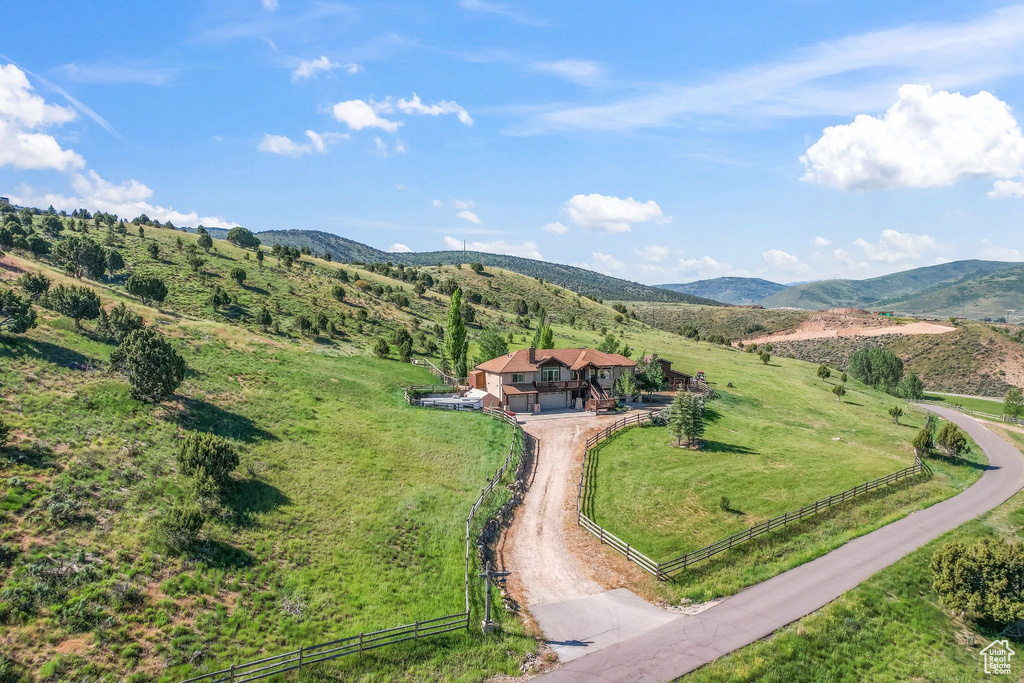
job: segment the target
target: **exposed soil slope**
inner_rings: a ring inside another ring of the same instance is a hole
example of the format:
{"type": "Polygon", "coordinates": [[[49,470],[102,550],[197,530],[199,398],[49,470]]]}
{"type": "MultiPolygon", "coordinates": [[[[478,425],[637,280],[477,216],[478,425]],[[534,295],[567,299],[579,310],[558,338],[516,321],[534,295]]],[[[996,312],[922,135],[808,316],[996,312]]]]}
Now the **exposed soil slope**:
{"type": "Polygon", "coordinates": [[[944,334],[952,332],[957,328],[950,325],[924,321],[904,322],[872,315],[863,309],[849,308],[838,308],[816,314],[792,330],[765,335],[746,340],[747,343],[770,343],[844,337],[861,337],[866,336],[944,334]]]}

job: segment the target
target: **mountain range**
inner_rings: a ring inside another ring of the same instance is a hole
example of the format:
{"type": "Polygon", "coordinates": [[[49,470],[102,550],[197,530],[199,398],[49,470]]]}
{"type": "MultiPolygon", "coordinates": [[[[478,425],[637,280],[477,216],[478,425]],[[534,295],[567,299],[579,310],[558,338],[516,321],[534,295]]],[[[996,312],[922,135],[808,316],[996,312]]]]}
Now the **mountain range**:
{"type": "Polygon", "coordinates": [[[787,286],[759,278],[737,277],[719,277],[719,278],[700,280],[688,283],[664,284],[658,287],[736,305],[751,305],[756,304],[765,298],[786,289],[787,286]]]}

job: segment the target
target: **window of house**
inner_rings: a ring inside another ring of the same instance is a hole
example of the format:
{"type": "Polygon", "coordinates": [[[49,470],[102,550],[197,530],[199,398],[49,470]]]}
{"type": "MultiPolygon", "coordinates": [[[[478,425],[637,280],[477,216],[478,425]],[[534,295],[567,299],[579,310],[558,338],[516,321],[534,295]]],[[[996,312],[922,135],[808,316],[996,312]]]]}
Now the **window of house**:
{"type": "Polygon", "coordinates": [[[546,367],[542,369],[542,381],[548,382],[553,381],[558,381],[560,377],[560,369],[557,367],[550,368],[546,367]]]}
{"type": "Polygon", "coordinates": [[[512,373],[512,383],[525,383],[525,373],[512,373]]]}

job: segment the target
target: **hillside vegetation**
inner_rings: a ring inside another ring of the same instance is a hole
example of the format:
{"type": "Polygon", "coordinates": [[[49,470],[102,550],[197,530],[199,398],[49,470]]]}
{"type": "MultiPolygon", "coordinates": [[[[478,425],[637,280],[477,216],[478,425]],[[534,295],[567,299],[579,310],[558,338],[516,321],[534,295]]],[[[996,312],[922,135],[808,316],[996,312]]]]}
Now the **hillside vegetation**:
{"type": "Polygon", "coordinates": [[[718,306],[717,302],[641,284],[601,274],[591,270],[520,257],[472,251],[444,251],[412,253],[394,253],[381,251],[368,246],[333,234],[312,230],[276,230],[257,233],[258,238],[268,245],[281,244],[298,248],[306,247],[317,254],[330,253],[334,260],[343,262],[388,263],[422,266],[469,264],[475,262],[516,272],[527,276],[544,280],[592,298],[603,299],[653,301],[676,301],[718,306]]]}
{"type": "Polygon", "coordinates": [[[936,315],[961,315],[974,318],[1002,316],[1006,312],[1004,304],[1012,300],[1021,304],[1010,307],[1024,309],[1024,289],[1012,278],[990,278],[986,277],[1007,269],[1019,269],[1020,265],[1007,262],[964,260],[915,269],[864,280],[828,280],[792,286],[763,299],[760,304],[770,308],[789,307],[811,310],[821,310],[843,307],[859,307],[877,310],[894,310],[905,313],[936,315]]]}
{"type": "Polygon", "coordinates": [[[716,278],[676,284],[663,284],[658,287],[730,304],[741,305],[751,305],[756,304],[765,298],[784,290],[787,286],[759,278],[737,277],[720,277],[716,278]]]}
{"type": "Polygon", "coordinates": [[[666,331],[704,339],[722,336],[726,342],[737,341],[745,338],[790,330],[809,318],[811,312],[792,310],[778,310],[732,307],[714,307],[669,303],[628,302],[627,306],[635,312],[637,320],[666,331]]]}
{"type": "Polygon", "coordinates": [[[907,371],[917,373],[929,390],[1002,397],[1010,386],[1024,386],[1024,345],[1015,339],[1016,328],[969,321],[959,321],[957,330],[943,335],[924,335],[864,337],[848,337],[810,340],[773,342],[776,355],[796,358],[814,363],[825,363],[837,369],[847,369],[849,356],[855,351],[864,348],[884,348],[892,351],[902,358],[907,371]]]}

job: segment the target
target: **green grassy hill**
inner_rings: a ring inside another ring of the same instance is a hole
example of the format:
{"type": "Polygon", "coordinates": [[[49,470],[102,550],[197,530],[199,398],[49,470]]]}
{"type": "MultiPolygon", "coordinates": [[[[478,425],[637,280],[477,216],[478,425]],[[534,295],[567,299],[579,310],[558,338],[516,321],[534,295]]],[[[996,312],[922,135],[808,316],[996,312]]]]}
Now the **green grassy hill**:
{"type": "MultiPolygon", "coordinates": [[[[216,239],[194,272],[188,254],[198,235],[146,225],[143,237],[89,228],[88,236],[122,255],[126,265],[113,276],[75,281],[50,261],[17,249],[0,256],[0,289],[10,289],[24,272],[43,272],[56,283],[90,287],[107,307],[123,302],[168,338],[189,366],[185,381],[170,399],[154,407],[131,398],[125,379],[109,370],[110,344],[87,319],[79,331],[69,319],[37,306],[38,326],[23,334],[0,333],[0,417],[12,427],[10,445],[0,454],[0,656],[51,680],[157,680],[288,650],[292,647],[459,610],[462,569],[460,524],[482,481],[506,450],[507,429],[478,415],[411,409],[402,402],[400,386],[432,379],[414,366],[368,353],[375,340],[405,329],[413,336],[415,355],[430,355],[448,308],[447,290],[461,285],[474,312],[470,339],[489,326],[511,335],[513,349],[528,345],[538,305],[550,312],[557,346],[595,346],[609,333],[639,353],[656,351],[683,371],[705,370],[715,387],[730,393],[721,408],[744,418],[717,437],[723,444],[748,445],[768,420],[800,419],[796,406],[832,400],[828,387],[814,380],[814,367],[794,360],[765,365],[752,355],[683,338],[549,282],[488,265],[480,274],[465,266],[346,265],[305,256],[292,263],[267,254],[261,266],[252,253],[216,239]],[[195,498],[190,478],[180,475],[174,455],[184,435],[194,431],[222,434],[241,452],[241,464],[203,530],[202,541],[190,556],[171,555],[160,543],[157,524],[172,506],[195,498]],[[160,276],[169,290],[162,304],[146,305],[125,290],[127,272],[160,276]],[[220,286],[230,301],[215,310],[207,298],[220,286]],[[255,318],[264,307],[274,319],[266,332],[255,318]],[[231,275],[240,267],[247,274],[241,285],[231,275]],[[325,316],[316,330],[302,324],[325,316]],[[79,567],[71,580],[61,567],[79,567]]],[[[327,674],[346,680],[431,679],[470,681],[519,672],[524,655],[535,647],[516,617],[502,613],[501,633],[484,639],[477,631],[391,649],[331,665],[327,674]]],[[[887,397],[867,395],[860,409],[844,403],[866,434],[888,430],[887,397]]],[[[815,417],[813,428],[824,433],[850,417],[838,406],[815,417]]],[[[777,547],[772,571],[808,558],[777,547]]],[[[850,443],[852,456],[874,457],[870,439],[850,443]]],[[[717,564],[707,585],[738,585],[717,564]]],[[[731,469],[743,454],[725,452],[716,464],[731,469]]],[[[479,613],[480,586],[474,583],[474,609],[479,613]]],[[[66,228],[57,242],[80,234],[66,228]]]]}
{"type": "Polygon", "coordinates": [[[257,233],[259,238],[265,245],[281,244],[298,248],[307,247],[318,255],[328,251],[335,261],[369,263],[401,263],[407,265],[426,266],[467,264],[475,262],[512,271],[535,278],[539,278],[584,295],[598,299],[654,301],[671,301],[720,305],[716,302],[680,293],[676,293],[605,275],[586,269],[520,257],[471,251],[445,251],[410,253],[393,253],[381,251],[360,243],[326,232],[311,230],[277,230],[257,233]]]}
{"type": "MultiPolygon", "coordinates": [[[[891,308],[906,313],[929,314],[942,314],[932,307],[941,305],[937,297],[915,301],[915,297],[926,292],[933,294],[969,282],[969,289],[959,290],[965,297],[956,300],[965,305],[973,301],[979,303],[985,301],[989,295],[977,287],[977,278],[1016,266],[1012,263],[974,260],[964,260],[904,271],[866,280],[829,280],[791,286],[760,301],[764,307],[791,307],[812,310],[819,310],[840,307],[859,307],[877,309],[891,308]]],[[[1024,288],[1020,294],[1020,307],[1024,309],[1024,288]]],[[[979,305],[974,312],[982,310],[979,305]]]]}
{"type": "Polygon", "coordinates": [[[738,277],[720,277],[715,279],[700,280],[688,283],[657,285],[662,288],[735,305],[751,305],[756,304],[765,298],[786,289],[787,286],[758,278],[738,277]]]}

